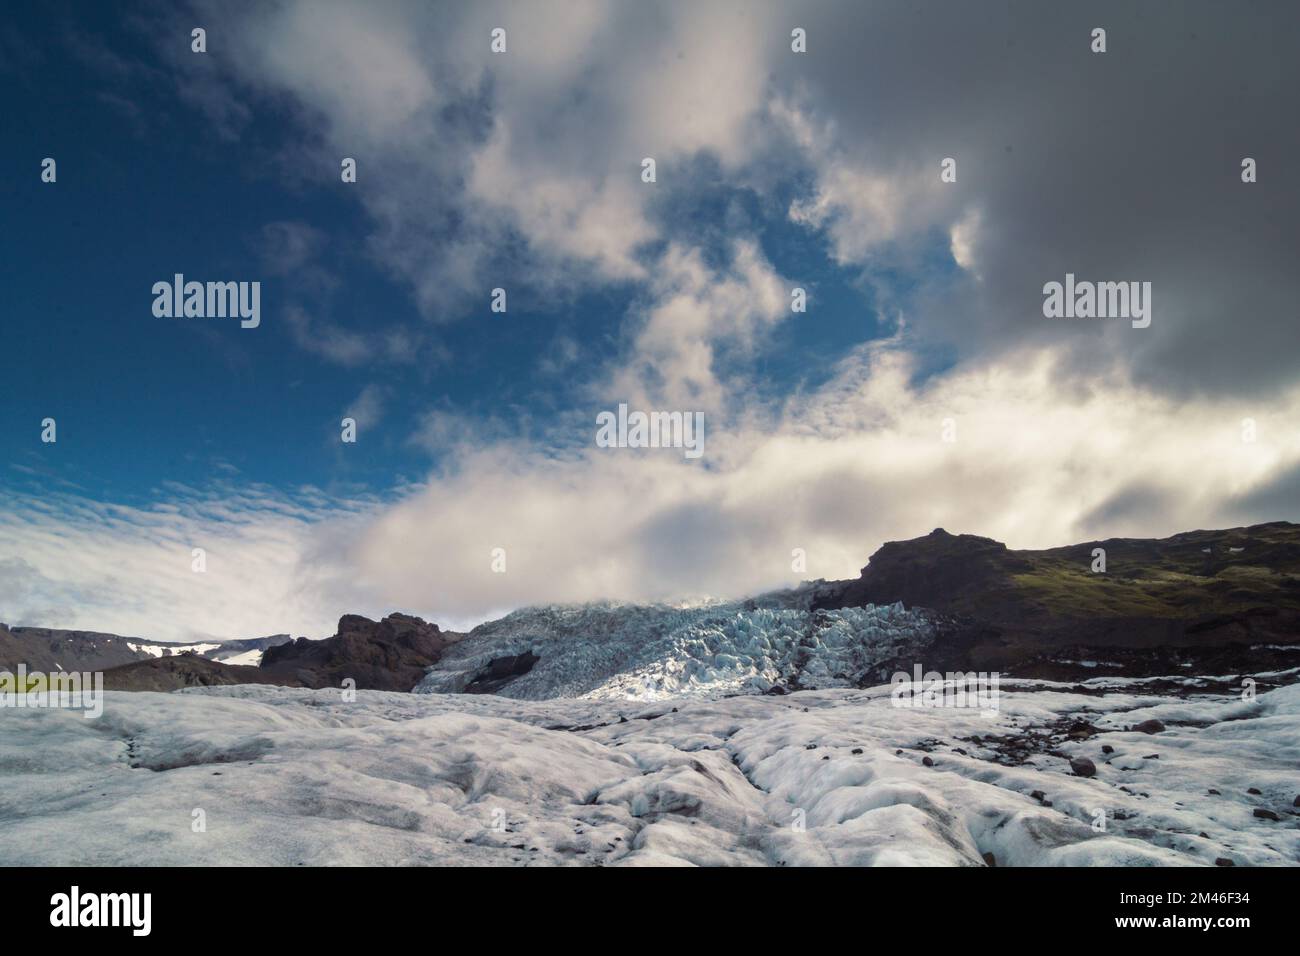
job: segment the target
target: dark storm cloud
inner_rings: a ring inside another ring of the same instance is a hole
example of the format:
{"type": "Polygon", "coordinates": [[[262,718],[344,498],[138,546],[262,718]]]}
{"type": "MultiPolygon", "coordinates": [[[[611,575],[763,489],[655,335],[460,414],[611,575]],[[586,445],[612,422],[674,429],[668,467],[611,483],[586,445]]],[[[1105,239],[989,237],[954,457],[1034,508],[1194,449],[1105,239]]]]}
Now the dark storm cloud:
{"type": "Polygon", "coordinates": [[[1234,519],[1245,524],[1255,523],[1265,516],[1270,520],[1281,518],[1291,520],[1300,520],[1300,466],[1294,466],[1279,473],[1273,479],[1227,503],[1223,511],[1234,519]]]}
{"type": "Polygon", "coordinates": [[[1164,509],[1169,497],[1169,490],[1139,482],[1119,490],[1081,517],[1079,524],[1081,528],[1093,530],[1096,534],[1104,534],[1105,529],[1117,529],[1117,533],[1144,520],[1161,520],[1165,518],[1164,509]]]}
{"type": "Polygon", "coordinates": [[[1073,4],[947,3],[831,4],[785,9],[791,22],[809,29],[809,54],[777,60],[780,85],[805,88],[808,111],[832,122],[845,160],[892,175],[921,167],[933,179],[937,209],[904,210],[915,232],[871,253],[869,269],[903,258],[928,226],[946,229],[968,211],[978,210],[973,269],[982,277],[924,290],[913,304],[915,336],[953,344],[968,357],[1040,340],[1072,342],[1076,371],[1131,360],[1135,380],[1168,392],[1263,394],[1297,378],[1297,259],[1300,237],[1300,5],[1285,3],[1073,4]],[[1155,314],[1150,328],[1136,331],[1125,321],[1051,320],[1042,317],[1042,285],[1069,272],[1081,279],[1152,281],[1155,314]],[[938,185],[939,161],[950,156],[958,161],[958,183],[938,185]],[[1242,157],[1258,160],[1259,183],[1241,183],[1242,157]],[[1107,29],[1107,53],[1090,52],[1093,27],[1107,29]]]}

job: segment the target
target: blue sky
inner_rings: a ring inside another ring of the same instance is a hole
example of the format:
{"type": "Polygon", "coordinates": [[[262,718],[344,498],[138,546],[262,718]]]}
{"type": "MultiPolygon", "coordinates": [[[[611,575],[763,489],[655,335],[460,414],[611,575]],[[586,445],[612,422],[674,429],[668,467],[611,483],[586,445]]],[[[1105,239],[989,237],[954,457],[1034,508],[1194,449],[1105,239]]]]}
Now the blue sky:
{"type": "MultiPolygon", "coordinates": [[[[4,108],[9,134],[2,175],[16,187],[6,202],[6,339],[13,399],[0,412],[4,433],[15,438],[10,462],[39,473],[11,470],[4,479],[38,486],[50,476],[73,482],[91,495],[144,502],[165,478],[195,486],[237,468],[241,481],[384,492],[421,476],[437,455],[410,440],[424,415],[451,411],[510,431],[529,427],[519,408],[596,411],[578,392],[583,376],[618,358],[622,321],[641,293],[636,282],[542,290],[513,275],[508,248],[493,265],[492,280],[476,293],[454,293],[436,322],[421,315],[408,286],[366,252],[370,222],[356,200],[360,185],[342,184],[334,166],[279,176],[267,158],[292,153],[302,130],[283,103],[254,102],[235,142],[226,140],[167,84],[124,81],[86,48],[167,71],[139,25],[118,23],[111,8],[92,5],[50,13],[26,6],[7,28],[41,68],[6,87],[4,108]],[[150,286],[178,272],[196,280],[259,279],[263,285],[263,326],[246,332],[220,320],[154,318],[150,286]],[[339,362],[295,345],[285,309],[302,302],[326,312],[342,333],[412,328],[425,347],[395,362],[339,362]],[[300,276],[268,269],[266,230],[284,222],[314,230],[321,246],[314,262],[332,285],[326,296],[299,289],[300,276]],[[367,387],[382,386],[384,412],[354,448],[340,449],[338,422],[367,387]],[[580,349],[576,374],[555,375],[537,359],[555,351],[560,341],[580,349]],[[59,421],[60,441],[51,447],[35,440],[46,415],[59,421]],[[491,287],[507,288],[510,312],[493,316],[488,307],[491,287]],[[58,160],[58,183],[40,182],[38,161],[48,155],[58,160]]],[[[665,186],[653,212],[664,224],[663,236],[703,235],[705,252],[725,260],[727,238],[741,221],[779,273],[799,277],[815,298],[818,322],[783,328],[746,359],[757,378],[755,394],[775,401],[794,389],[824,382],[835,356],[878,332],[870,290],[831,258],[825,242],[787,221],[780,201],[808,188],[806,170],[790,169],[769,197],[728,183],[705,157],[681,186],[665,186]]],[[[942,236],[936,242],[936,269],[951,261],[942,236]]]]}
{"type": "Polygon", "coordinates": [[[1027,547],[1296,517],[1300,470],[1293,269],[1300,202],[1286,158],[1298,155],[1296,59],[1281,41],[1296,11],[1265,3],[1230,16],[1215,4],[1188,3],[1172,18],[1113,3],[1084,14],[1034,5],[669,2],[636,6],[599,2],[362,5],[329,0],[248,5],[197,1],[178,5],[20,4],[0,28],[5,188],[0,248],[5,370],[0,416],[0,620],[177,638],[330,632],[339,613],[405,610],[457,625],[536,601],[730,597],[807,578],[852,576],[880,543],[946,526],[1027,547]],[[1045,320],[1040,289],[1066,275],[1153,283],[1153,325],[1045,320]],[[707,453],[594,447],[596,414],[618,405],[704,414],[707,453]],[[193,280],[261,282],[261,324],[153,316],[151,287],[178,272],[193,280]],[[1238,163],[1248,154],[1260,162],[1259,182],[1243,185],[1238,163]],[[490,571],[486,555],[499,546],[512,556],[508,573],[490,571]],[[340,442],[342,417],[358,419],[358,442],[340,442]],[[357,158],[358,182],[340,182],[342,157],[357,158]],[[789,310],[793,287],[808,290],[808,313],[789,310]],[[1098,22],[1110,31],[1107,53],[1090,49],[1098,22]],[[212,557],[202,576],[189,568],[194,546],[212,557]],[[58,443],[39,441],[44,417],[57,419],[58,443]],[[507,289],[508,313],[488,309],[494,287],[507,289]],[[643,157],[657,159],[657,183],[640,181],[643,157]],[[508,31],[507,52],[489,50],[491,29],[508,31]],[[57,183],[40,182],[45,156],[57,159],[57,183]],[[207,30],[207,52],[191,51],[193,27],[207,30]],[[793,27],[807,31],[807,53],[791,50],[793,27]],[[939,177],[946,157],[956,158],[956,182],[939,177]]]}

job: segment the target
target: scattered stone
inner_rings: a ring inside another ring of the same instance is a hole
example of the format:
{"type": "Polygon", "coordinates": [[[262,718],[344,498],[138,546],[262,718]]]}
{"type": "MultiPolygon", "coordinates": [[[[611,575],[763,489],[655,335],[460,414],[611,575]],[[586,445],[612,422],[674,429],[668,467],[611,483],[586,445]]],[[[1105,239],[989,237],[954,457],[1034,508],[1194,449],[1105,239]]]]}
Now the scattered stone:
{"type": "Polygon", "coordinates": [[[923,765],[927,767],[933,767],[934,763],[933,759],[927,755],[922,760],[923,765]]]}
{"type": "Polygon", "coordinates": [[[991,852],[984,852],[982,855],[983,859],[987,866],[992,867],[996,867],[996,860],[994,854],[991,852]]]}
{"type": "Polygon", "coordinates": [[[1256,788],[1252,787],[1247,789],[1247,793],[1251,795],[1262,795],[1262,791],[1256,788]]]}
{"type": "Polygon", "coordinates": [[[1140,722],[1132,727],[1132,731],[1148,734],[1153,734],[1163,732],[1166,728],[1164,724],[1155,718],[1140,722]]]}
{"type": "Polygon", "coordinates": [[[1099,729],[1085,721],[1076,721],[1067,728],[1066,734],[1069,738],[1077,740],[1086,739],[1099,733],[1099,729]]]}
{"type": "Polygon", "coordinates": [[[1207,792],[1211,795],[1220,795],[1220,791],[1214,788],[1209,788],[1207,792]]]}
{"type": "Polygon", "coordinates": [[[853,748],[851,752],[854,755],[860,755],[864,752],[862,748],[853,748]]]}
{"type": "Polygon", "coordinates": [[[1159,754],[1153,754],[1151,755],[1146,755],[1141,759],[1148,760],[1159,759],[1159,754]]]}
{"type": "Polygon", "coordinates": [[[1280,820],[1279,816],[1273,811],[1265,808],[1255,808],[1253,811],[1253,816],[1257,818],[1264,819],[1276,822],[1280,820]]]}
{"type": "Polygon", "coordinates": [[[1226,867],[1231,867],[1235,865],[1231,859],[1220,857],[1215,860],[1215,866],[1226,867]]]}
{"type": "Polygon", "coordinates": [[[1114,747],[1108,744],[1102,746],[1102,752],[1106,754],[1110,754],[1114,752],[1114,747]]]}
{"type": "Polygon", "coordinates": [[[1077,776],[1084,777],[1093,777],[1096,772],[1096,767],[1093,761],[1087,758],[1071,758],[1070,765],[1072,770],[1077,776]]]}

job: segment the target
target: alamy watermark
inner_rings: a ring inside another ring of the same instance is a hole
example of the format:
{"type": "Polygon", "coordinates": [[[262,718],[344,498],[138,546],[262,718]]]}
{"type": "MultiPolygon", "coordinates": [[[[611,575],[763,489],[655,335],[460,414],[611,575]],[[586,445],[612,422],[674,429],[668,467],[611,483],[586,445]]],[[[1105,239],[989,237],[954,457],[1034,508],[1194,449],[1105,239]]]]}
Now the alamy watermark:
{"type": "Polygon", "coordinates": [[[101,927],[117,927],[130,928],[134,937],[145,937],[151,934],[152,893],[82,893],[79,886],[73,885],[68,893],[58,893],[51,897],[50,925],[57,928],[101,927]]]}
{"type": "Polygon", "coordinates": [[[917,663],[911,674],[900,671],[891,677],[891,705],[900,708],[967,708],[981,710],[981,716],[995,716],[999,708],[1000,672],[923,672],[922,665],[917,663]]]}
{"type": "Polygon", "coordinates": [[[682,448],[684,456],[689,459],[699,458],[703,454],[704,431],[704,412],[629,411],[627,403],[620,403],[616,412],[602,411],[596,417],[597,430],[595,438],[596,446],[604,448],[682,448]]]}
{"type": "Polygon", "coordinates": [[[239,281],[213,282],[185,281],[183,274],[176,273],[171,283],[160,281],[153,284],[152,291],[154,297],[153,316],[168,318],[216,318],[239,317],[241,328],[256,328],[260,323],[260,281],[239,281]]]}
{"type": "Polygon", "coordinates": [[[86,720],[102,717],[104,700],[104,680],[102,672],[69,673],[65,672],[44,673],[39,671],[28,671],[25,663],[20,663],[16,674],[7,670],[0,670],[0,708],[35,709],[81,709],[86,720]]]}
{"type": "Polygon", "coordinates": [[[1043,315],[1049,318],[1129,318],[1133,328],[1148,328],[1151,323],[1152,285],[1151,281],[1105,281],[1101,282],[1077,281],[1073,273],[1066,273],[1065,282],[1050,281],[1043,286],[1043,315]]]}

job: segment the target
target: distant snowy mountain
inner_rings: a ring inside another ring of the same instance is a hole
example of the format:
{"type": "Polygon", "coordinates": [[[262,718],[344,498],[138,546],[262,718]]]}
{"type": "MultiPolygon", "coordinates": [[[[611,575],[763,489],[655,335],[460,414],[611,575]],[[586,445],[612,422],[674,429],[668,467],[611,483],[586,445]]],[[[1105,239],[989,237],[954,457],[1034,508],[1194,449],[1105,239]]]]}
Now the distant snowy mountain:
{"type": "Polygon", "coordinates": [[[97,632],[21,626],[8,627],[0,623],[0,669],[15,669],[20,662],[32,670],[76,671],[110,669],[139,661],[189,653],[234,665],[258,665],[266,648],[290,641],[290,635],[282,634],[250,639],[220,640],[182,644],[97,632]]]}
{"type": "Polygon", "coordinates": [[[935,625],[924,612],[905,610],[902,605],[810,611],[819,583],[746,601],[691,607],[605,603],[527,608],[480,626],[446,652],[414,690],[418,693],[488,692],[519,699],[570,697],[647,700],[676,696],[860,686],[882,680],[882,670],[916,658],[916,653],[934,639],[935,625]]]}
{"type": "Polygon", "coordinates": [[[292,638],[288,633],[260,638],[225,640],[184,644],[139,641],[128,639],[128,645],[131,649],[156,658],[189,653],[231,665],[258,666],[268,648],[289,642],[292,638]]]}

